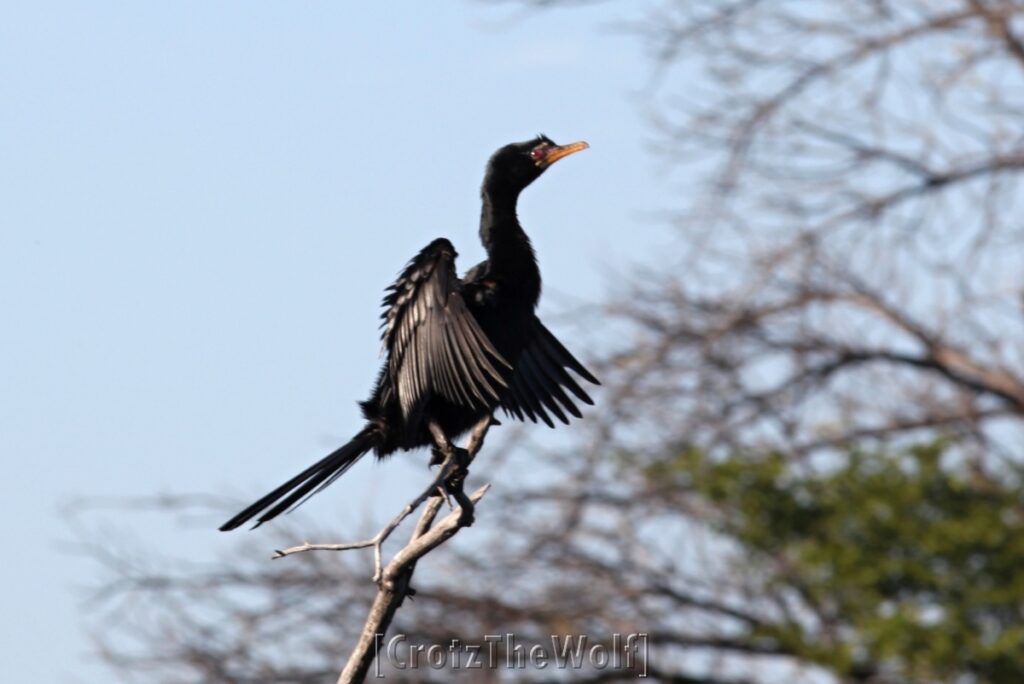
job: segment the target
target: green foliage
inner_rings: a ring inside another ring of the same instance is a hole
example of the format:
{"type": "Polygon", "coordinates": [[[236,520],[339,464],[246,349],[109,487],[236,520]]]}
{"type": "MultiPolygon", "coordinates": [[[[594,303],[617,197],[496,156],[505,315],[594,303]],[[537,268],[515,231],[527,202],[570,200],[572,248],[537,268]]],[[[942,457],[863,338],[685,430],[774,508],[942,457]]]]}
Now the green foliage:
{"type": "Polygon", "coordinates": [[[1024,681],[1024,502],[1017,480],[1000,481],[952,464],[946,444],[936,443],[897,453],[854,453],[833,468],[816,470],[791,464],[779,453],[753,459],[746,455],[716,460],[691,450],[653,468],[649,474],[663,481],[667,476],[696,491],[709,507],[709,518],[718,530],[737,542],[764,577],[765,590],[801,596],[801,603],[834,627],[832,641],[799,627],[798,621],[771,622],[752,631],[749,638],[771,638],[785,651],[820,664],[847,678],[865,670],[889,672],[900,679],[923,682],[965,680],[996,683],[1024,681]]]}

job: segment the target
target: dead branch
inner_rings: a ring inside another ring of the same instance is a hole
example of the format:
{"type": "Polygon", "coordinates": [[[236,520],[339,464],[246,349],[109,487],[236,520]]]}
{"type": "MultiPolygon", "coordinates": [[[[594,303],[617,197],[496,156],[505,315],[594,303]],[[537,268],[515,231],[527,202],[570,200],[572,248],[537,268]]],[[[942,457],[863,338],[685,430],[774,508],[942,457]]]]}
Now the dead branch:
{"type": "Polygon", "coordinates": [[[274,559],[310,551],[343,551],[372,547],[374,551],[375,571],[372,579],[379,587],[356,646],[338,679],[338,684],[355,684],[363,681],[377,655],[376,647],[390,625],[397,610],[408,596],[413,594],[410,581],[417,562],[428,553],[455,535],[459,529],[473,525],[474,506],[486,493],[491,485],[485,484],[467,497],[463,489],[469,466],[481,448],[493,419],[489,414],[473,428],[464,453],[453,447],[441,432],[436,435],[437,447],[446,455],[437,474],[425,490],[407,505],[371,539],[351,543],[331,544],[306,543],[275,552],[274,559]],[[407,517],[426,502],[426,505],[407,545],[398,551],[385,567],[382,561],[382,546],[407,517]],[[434,526],[434,521],[441,507],[450,493],[459,506],[434,526]]]}

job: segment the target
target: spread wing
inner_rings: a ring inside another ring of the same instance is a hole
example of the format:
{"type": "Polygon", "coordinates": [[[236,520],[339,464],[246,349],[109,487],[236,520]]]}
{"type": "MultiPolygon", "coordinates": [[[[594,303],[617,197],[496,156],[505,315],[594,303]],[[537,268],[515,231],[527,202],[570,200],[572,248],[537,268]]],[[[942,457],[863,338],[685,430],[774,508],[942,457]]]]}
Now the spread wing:
{"type": "Polygon", "coordinates": [[[457,253],[449,241],[442,238],[434,241],[411,260],[399,278],[388,290],[383,302],[385,308],[382,340],[388,355],[387,372],[398,395],[403,415],[407,418],[435,393],[454,403],[472,408],[494,406],[507,387],[498,368],[511,368],[488,339],[467,307],[462,296],[462,283],[457,277],[454,264],[457,253]]]}
{"type": "Polygon", "coordinates": [[[563,423],[570,423],[566,413],[578,418],[583,417],[572,398],[567,394],[566,390],[581,402],[592,405],[593,401],[566,370],[569,369],[587,381],[596,385],[601,384],[555,337],[535,316],[532,322],[531,338],[516,364],[507,393],[503,396],[502,406],[506,412],[523,421],[524,416],[534,422],[541,420],[553,428],[554,423],[548,413],[552,413],[563,423]]]}

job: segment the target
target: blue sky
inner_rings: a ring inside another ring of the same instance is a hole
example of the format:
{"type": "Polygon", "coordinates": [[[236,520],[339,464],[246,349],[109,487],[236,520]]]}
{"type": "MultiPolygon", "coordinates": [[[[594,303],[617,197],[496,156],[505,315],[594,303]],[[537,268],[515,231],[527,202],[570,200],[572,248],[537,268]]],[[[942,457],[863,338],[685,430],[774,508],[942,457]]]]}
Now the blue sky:
{"type": "MultiPolygon", "coordinates": [[[[649,132],[633,93],[648,72],[638,41],[610,30],[619,10],[615,3],[568,12],[523,13],[516,5],[482,3],[52,2],[6,3],[0,10],[0,446],[4,460],[2,538],[9,555],[0,568],[5,682],[103,682],[109,679],[91,659],[82,625],[83,589],[95,580],[96,567],[63,547],[69,535],[58,509],[76,497],[124,497],[166,492],[220,492],[248,499],[281,482],[359,428],[355,402],[366,395],[378,366],[377,315],[381,292],[409,257],[435,236],[448,236],[460,251],[463,270],[483,256],[476,237],[479,185],[487,155],[502,144],[544,132],[559,142],[586,138],[593,148],[557,166],[525,194],[519,211],[539,253],[546,286],[542,312],[600,299],[609,271],[649,255],[663,234],[641,218],[668,192],[648,152],[649,132]]],[[[425,457],[406,455],[382,466],[366,461],[307,507],[310,515],[363,515],[374,499],[386,510],[420,479],[425,457]]],[[[123,514],[115,523],[152,542],[212,557],[229,541],[210,527],[162,540],[164,526],[123,514]]]]}

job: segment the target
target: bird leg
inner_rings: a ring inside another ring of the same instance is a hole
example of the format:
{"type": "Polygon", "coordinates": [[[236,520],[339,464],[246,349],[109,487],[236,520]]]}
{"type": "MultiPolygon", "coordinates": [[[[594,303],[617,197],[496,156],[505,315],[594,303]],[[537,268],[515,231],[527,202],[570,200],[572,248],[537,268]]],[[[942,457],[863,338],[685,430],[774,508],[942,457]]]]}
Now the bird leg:
{"type": "Polygon", "coordinates": [[[471,431],[466,450],[471,461],[476,455],[482,447],[486,434],[491,426],[501,425],[501,423],[491,415],[487,415],[480,419],[474,426],[471,431]]]}
{"type": "Polygon", "coordinates": [[[435,488],[436,495],[442,498],[447,506],[449,510],[453,510],[454,506],[445,485],[441,484],[435,488]]]}
{"type": "Polygon", "coordinates": [[[435,443],[431,465],[441,464],[443,469],[449,467],[448,471],[439,476],[445,484],[446,489],[450,494],[456,487],[461,489],[461,481],[464,477],[470,461],[469,452],[465,449],[455,446],[436,422],[430,421],[428,425],[435,443]]]}
{"type": "Polygon", "coordinates": [[[429,466],[439,465],[443,464],[454,451],[456,447],[448,438],[441,427],[434,421],[429,421],[428,426],[434,440],[435,444],[432,450],[432,458],[429,466]]]}
{"type": "MultiPolygon", "coordinates": [[[[462,511],[462,524],[468,526],[472,524],[474,517],[474,506],[463,491],[464,480],[468,473],[468,467],[475,453],[463,448],[455,446],[436,422],[430,421],[428,425],[435,442],[434,459],[443,454],[442,472],[437,479],[443,483],[439,490],[443,489],[442,495],[447,501],[449,495],[457,501],[462,511]]],[[[489,416],[474,427],[470,441],[470,445],[475,444],[477,451],[482,441],[482,434],[490,424],[491,417],[489,416]]]]}

